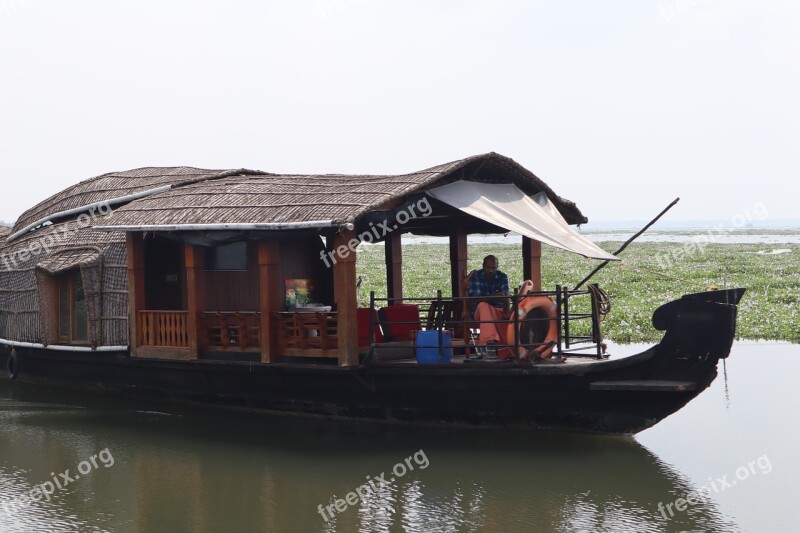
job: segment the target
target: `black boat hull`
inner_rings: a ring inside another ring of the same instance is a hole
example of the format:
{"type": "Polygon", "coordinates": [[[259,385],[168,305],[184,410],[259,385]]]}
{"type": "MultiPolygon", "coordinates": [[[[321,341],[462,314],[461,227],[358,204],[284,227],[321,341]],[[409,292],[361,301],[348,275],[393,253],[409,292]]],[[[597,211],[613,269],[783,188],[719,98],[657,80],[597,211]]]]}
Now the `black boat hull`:
{"type": "MultiPolygon", "coordinates": [[[[44,349],[15,347],[19,380],[130,394],[149,399],[170,399],[309,415],[415,423],[535,427],[630,435],[652,426],[685,405],[713,382],[719,359],[728,356],[735,333],[736,305],[744,290],[739,290],[716,302],[725,291],[688,296],[662,306],[654,315],[654,326],[667,331],[660,343],[639,354],[622,359],[558,365],[534,365],[522,363],[425,365],[386,362],[348,368],[319,364],[297,363],[257,363],[201,360],[188,361],[130,358],[127,352],[60,352],[44,349]]],[[[0,350],[0,367],[6,369],[10,347],[0,350]]]]}

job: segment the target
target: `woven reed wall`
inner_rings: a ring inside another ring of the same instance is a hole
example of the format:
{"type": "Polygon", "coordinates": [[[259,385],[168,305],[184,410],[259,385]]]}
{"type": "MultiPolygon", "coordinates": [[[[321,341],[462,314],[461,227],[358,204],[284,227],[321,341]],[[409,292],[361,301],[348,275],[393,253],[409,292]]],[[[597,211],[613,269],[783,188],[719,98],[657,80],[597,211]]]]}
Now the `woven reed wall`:
{"type": "Polygon", "coordinates": [[[125,243],[118,243],[107,246],[104,256],[102,274],[102,283],[103,291],[99,315],[101,331],[101,345],[128,345],[128,286],[126,248],[125,243]]]}
{"type": "Polygon", "coordinates": [[[40,277],[52,275],[36,266],[42,263],[50,265],[58,264],[59,273],[75,267],[80,268],[87,301],[90,341],[94,345],[127,345],[127,277],[124,234],[93,231],[90,227],[83,227],[75,220],[47,226],[26,234],[10,243],[0,237],[0,337],[11,340],[46,344],[45,321],[55,319],[58,310],[39,296],[41,288],[40,277]],[[56,260],[73,251],[86,251],[91,253],[73,255],[73,262],[56,260]]]}

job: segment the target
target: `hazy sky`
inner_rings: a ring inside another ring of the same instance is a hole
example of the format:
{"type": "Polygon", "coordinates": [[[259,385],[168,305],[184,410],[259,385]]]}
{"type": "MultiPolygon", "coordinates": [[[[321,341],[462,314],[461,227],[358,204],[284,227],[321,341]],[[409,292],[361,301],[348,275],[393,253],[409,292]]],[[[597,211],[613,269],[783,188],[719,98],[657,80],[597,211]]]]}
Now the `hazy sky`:
{"type": "Polygon", "coordinates": [[[290,173],[402,173],[492,150],[515,159],[550,184],[558,194],[575,201],[590,220],[646,219],[679,195],[683,201],[668,215],[672,219],[732,219],[761,202],[772,219],[798,218],[800,193],[800,2],[725,0],[550,1],[546,2],[337,0],[278,2],[195,0],[121,1],[0,0],[0,172],[2,176],[0,219],[13,220],[28,207],[71,184],[102,173],[145,166],[243,167],[290,173]]]}

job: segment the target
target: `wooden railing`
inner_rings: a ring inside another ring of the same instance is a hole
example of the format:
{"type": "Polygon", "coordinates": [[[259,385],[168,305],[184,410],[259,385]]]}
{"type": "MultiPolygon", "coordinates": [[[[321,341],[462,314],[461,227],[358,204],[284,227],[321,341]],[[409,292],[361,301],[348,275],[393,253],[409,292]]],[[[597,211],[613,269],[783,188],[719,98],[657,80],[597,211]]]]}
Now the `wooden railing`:
{"type": "Polygon", "coordinates": [[[143,310],[138,312],[137,317],[138,346],[171,347],[185,348],[189,346],[189,342],[187,326],[187,311],[163,311],[143,310]]]}
{"type": "Polygon", "coordinates": [[[200,314],[199,329],[201,336],[201,344],[202,348],[243,349],[260,347],[260,312],[206,312],[200,314]]]}
{"type": "MultiPolygon", "coordinates": [[[[327,357],[336,357],[338,351],[337,314],[333,312],[285,312],[274,314],[277,329],[280,353],[284,355],[327,357]]],[[[258,351],[261,346],[261,315],[257,312],[206,312],[198,314],[198,344],[200,349],[244,351],[258,351]]],[[[189,343],[187,311],[166,311],[142,310],[137,313],[137,328],[138,346],[150,347],[189,348],[189,343]]]]}
{"type": "Polygon", "coordinates": [[[278,338],[281,354],[285,355],[319,357],[337,357],[338,351],[337,312],[281,312],[273,314],[278,323],[279,334],[278,338]]]}

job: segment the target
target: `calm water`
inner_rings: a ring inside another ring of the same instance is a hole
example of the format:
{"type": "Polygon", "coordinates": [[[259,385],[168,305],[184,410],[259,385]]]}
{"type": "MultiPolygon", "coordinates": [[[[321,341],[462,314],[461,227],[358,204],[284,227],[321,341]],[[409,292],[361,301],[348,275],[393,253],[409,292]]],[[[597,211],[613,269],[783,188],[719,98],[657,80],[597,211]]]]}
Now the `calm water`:
{"type": "Polygon", "coordinates": [[[739,343],[727,363],[727,382],[722,376],[694,402],[659,425],[633,438],[517,431],[397,429],[367,425],[345,425],[244,413],[159,406],[0,382],[0,531],[171,531],[378,532],[721,531],[800,532],[796,503],[800,476],[797,379],[800,368],[800,346],[770,343],[739,343]],[[706,484],[710,495],[679,511],[674,502],[706,484]],[[38,486],[55,493],[35,502],[20,497],[38,486]],[[348,506],[345,497],[365,482],[364,499],[348,506]],[[338,498],[342,512],[322,518],[317,506],[335,505],[338,498]],[[385,472],[386,484],[373,480],[385,472]],[[67,486],[59,491],[52,478],[67,486]]]}

